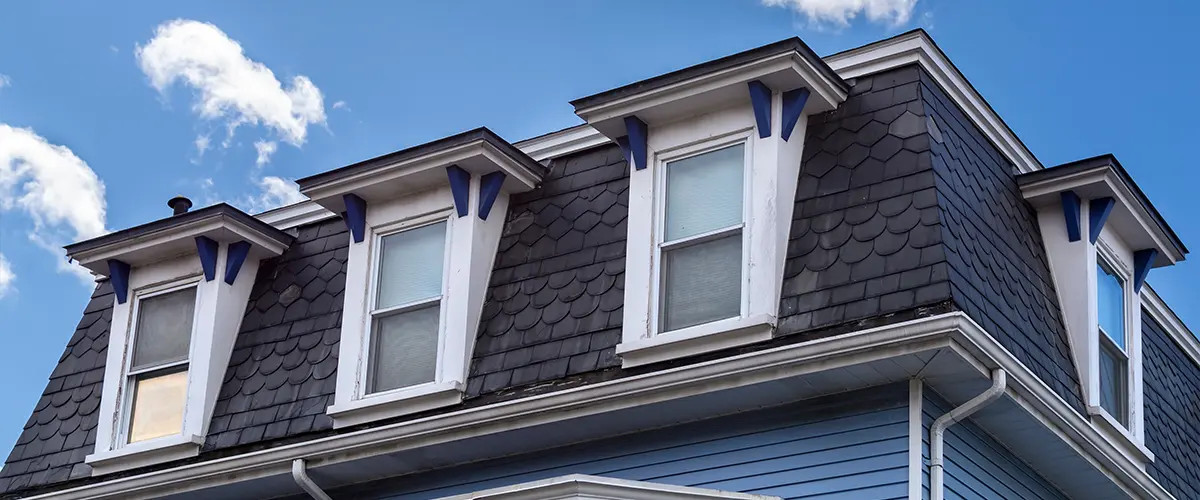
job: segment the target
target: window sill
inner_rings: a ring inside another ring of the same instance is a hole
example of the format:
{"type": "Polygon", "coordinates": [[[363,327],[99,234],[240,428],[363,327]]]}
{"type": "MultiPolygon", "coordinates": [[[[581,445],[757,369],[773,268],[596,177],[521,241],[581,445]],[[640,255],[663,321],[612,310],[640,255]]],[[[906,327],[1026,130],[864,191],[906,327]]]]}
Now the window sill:
{"type": "Polygon", "coordinates": [[[1100,407],[1089,406],[1088,411],[1094,418],[1092,420],[1111,441],[1130,458],[1135,462],[1143,466],[1154,461],[1155,455],[1142,444],[1137,442],[1127,429],[1112,417],[1107,411],[1100,407]]]}
{"type": "Polygon", "coordinates": [[[442,383],[430,383],[368,396],[353,401],[336,403],[328,408],[327,412],[333,419],[335,428],[346,427],[388,418],[412,414],[461,403],[463,395],[461,385],[455,381],[442,383]]]}
{"type": "Polygon", "coordinates": [[[127,445],[116,449],[105,451],[99,451],[86,457],[85,462],[93,468],[93,475],[98,475],[162,463],[175,460],[197,456],[204,437],[195,435],[187,436],[181,435],[169,436],[127,445]]]}
{"type": "Polygon", "coordinates": [[[769,315],[755,315],[746,317],[731,318],[695,326],[676,331],[636,340],[623,342],[616,347],[616,352],[622,359],[622,368],[629,368],[765,341],[772,338],[776,318],[769,315]]]}

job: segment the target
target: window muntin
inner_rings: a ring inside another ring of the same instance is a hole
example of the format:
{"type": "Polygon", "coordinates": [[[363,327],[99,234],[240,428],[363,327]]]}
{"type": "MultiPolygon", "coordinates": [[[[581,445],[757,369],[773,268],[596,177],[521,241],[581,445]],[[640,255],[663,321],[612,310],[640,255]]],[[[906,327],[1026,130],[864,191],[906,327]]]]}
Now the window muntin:
{"type": "Polygon", "coordinates": [[[1110,264],[1098,257],[1097,266],[1097,309],[1099,340],[1099,378],[1101,407],[1111,416],[1123,425],[1128,425],[1128,397],[1129,360],[1126,350],[1126,298],[1125,283],[1110,264]]]}
{"type": "Polygon", "coordinates": [[[131,362],[127,374],[129,395],[126,442],[132,443],[182,433],[188,379],[188,359],[191,339],[194,327],[197,296],[196,284],[182,286],[148,293],[137,298],[131,362]]]}
{"type": "Polygon", "coordinates": [[[661,267],[659,282],[659,332],[668,332],[741,315],[742,306],[744,209],[744,180],[747,161],[745,142],[664,163],[663,180],[665,192],[658,257],[661,267]]]}
{"type": "Polygon", "coordinates": [[[367,388],[369,394],[435,382],[440,338],[440,312],[444,289],[445,251],[448,223],[443,221],[379,236],[375,278],[375,293],[370,315],[370,330],[367,388]]]}

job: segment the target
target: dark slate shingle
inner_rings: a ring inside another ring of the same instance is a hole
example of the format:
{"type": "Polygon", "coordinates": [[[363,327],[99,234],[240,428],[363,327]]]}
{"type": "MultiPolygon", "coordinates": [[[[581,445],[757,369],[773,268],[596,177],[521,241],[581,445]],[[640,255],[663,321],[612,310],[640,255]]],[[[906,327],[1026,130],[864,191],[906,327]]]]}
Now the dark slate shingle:
{"type": "Polygon", "coordinates": [[[1200,368],[1147,312],[1142,311],[1144,402],[1145,412],[1144,416],[1146,447],[1155,455],[1155,460],[1147,466],[1148,472],[1176,498],[1200,498],[1200,368]]]}

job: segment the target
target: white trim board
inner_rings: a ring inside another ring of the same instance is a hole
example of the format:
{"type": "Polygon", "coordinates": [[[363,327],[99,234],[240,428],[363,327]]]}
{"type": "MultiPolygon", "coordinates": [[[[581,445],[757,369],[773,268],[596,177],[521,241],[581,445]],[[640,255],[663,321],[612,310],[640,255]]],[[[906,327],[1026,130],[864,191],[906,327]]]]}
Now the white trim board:
{"type": "Polygon", "coordinates": [[[541,500],[545,499],[564,500],[612,499],[621,500],[782,500],[778,497],[726,491],[704,488],[678,486],[644,481],[637,481],[579,474],[573,474],[558,477],[506,486],[460,495],[445,497],[439,500],[541,500]]]}
{"type": "Polygon", "coordinates": [[[1134,498],[1170,498],[1169,494],[1151,478],[1130,453],[1081,416],[992,337],[960,311],[856,332],[799,344],[789,345],[540,395],[365,429],[111,480],[33,497],[47,499],[125,499],[152,498],[257,478],[290,474],[292,461],[303,457],[316,467],[399,451],[604,413],[632,407],[762,383],[934,349],[950,349],[985,376],[990,368],[1001,367],[1010,373],[1009,397],[1110,478],[1134,498]]]}

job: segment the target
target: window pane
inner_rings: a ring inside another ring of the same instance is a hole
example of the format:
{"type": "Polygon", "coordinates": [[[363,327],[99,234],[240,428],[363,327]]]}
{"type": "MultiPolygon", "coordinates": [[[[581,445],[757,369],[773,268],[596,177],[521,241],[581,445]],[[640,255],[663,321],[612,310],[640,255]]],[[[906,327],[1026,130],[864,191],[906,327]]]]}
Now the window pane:
{"type": "Polygon", "coordinates": [[[668,163],[666,167],[666,217],[664,238],[667,242],[739,224],[743,218],[743,170],[745,145],[737,145],[681,160],[668,163]]]}
{"type": "Polygon", "coordinates": [[[138,321],[135,333],[136,338],[133,359],[133,369],[187,359],[196,300],[196,287],[189,288],[140,300],[138,307],[138,321]]]}
{"type": "Polygon", "coordinates": [[[1127,425],[1127,407],[1126,400],[1127,396],[1126,383],[1127,378],[1126,363],[1123,355],[1107,341],[1101,340],[1100,345],[1100,394],[1101,406],[1113,417],[1123,425],[1127,425]]]}
{"type": "Polygon", "coordinates": [[[436,369],[440,306],[433,306],[374,319],[373,361],[373,373],[370,392],[378,392],[421,384],[434,381],[436,369]]]}
{"type": "Polygon", "coordinates": [[[669,331],[740,315],[741,298],[742,238],[739,232],[711,241],[663,251],[663,277],[660,303],[661,331],[669,331]]]}
{"type": "Polygon", "coordinates": [[[1122,280],[1103,263],[1097,263],[1097,297],[1099,326],[1116,344],[1121,350],[1125,349],[1124,291],[1122,280]]]}
{"type": "Polygon", "coordinates": [[[445,240],[447,226],[445,222],[438,223],[390,235],[382,238],[378,280],[378,290],[376,310],[438,296],[442,293],[442,280],[445,240]]]}
{"type": "Polygon", "coordinates": [[[133,391],[133,402],[128,437],[130,443],[181,433],[187,385],[187,371],[178,371],[171,373],[146,375],[135,377],[133,391]]]}

